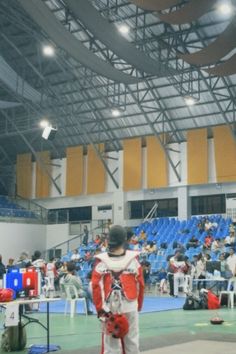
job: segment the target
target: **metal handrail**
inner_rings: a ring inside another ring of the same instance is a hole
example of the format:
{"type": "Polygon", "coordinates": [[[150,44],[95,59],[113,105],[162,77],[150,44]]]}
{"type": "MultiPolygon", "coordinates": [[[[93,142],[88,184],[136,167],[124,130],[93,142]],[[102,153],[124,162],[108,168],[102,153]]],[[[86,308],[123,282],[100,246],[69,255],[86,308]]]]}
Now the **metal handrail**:
{"type": "MultiPolygon", "coordinates": [[[[84,235],[84,232],[80,233],[82,234],[76,235],[74,236],[69,239],[64,241],[49,248],[42,252],[43,257],[46,258],[47,254],[51,251],[49,250],[54,250],[54,251],[60,247],[66,245],[66,252],[67,254],[70,250],[70,244],[71,242],[77,240],[75,239],[79,239],[81,240],[84,235]]],[[[106,225],[102,223],[102,224],[90,230],[90,234],[99,229],[101,229],[103,230],[106,225]]],[[[62,256],[65,255],[64,253],[62,256]]],[[[80,243],[81,245],[81,242],[80,243]]]]}

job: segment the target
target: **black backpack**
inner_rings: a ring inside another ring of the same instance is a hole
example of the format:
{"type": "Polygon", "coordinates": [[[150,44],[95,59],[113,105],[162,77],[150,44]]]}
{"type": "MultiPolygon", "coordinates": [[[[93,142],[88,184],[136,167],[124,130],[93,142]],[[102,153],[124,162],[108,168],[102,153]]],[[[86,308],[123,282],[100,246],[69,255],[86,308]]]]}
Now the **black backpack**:
{"type": "Polygon", "coordinates": [[[1,349],[6,352],[17,351],[22,350],[25,348],[27,340],[25,326],[22,324],[17,325],[19,326],[9,327],[5,328],[5,329],[2,335],[1,345],[1,349]]]}
{"type": "Polygon", "coordinates": [[[187,295],[185,303],[183,306],[183,309],[186,310],[195,310],[202,309],[202,303],[200,299],[196,297],[191,294],[192,295],[187,295]]]}

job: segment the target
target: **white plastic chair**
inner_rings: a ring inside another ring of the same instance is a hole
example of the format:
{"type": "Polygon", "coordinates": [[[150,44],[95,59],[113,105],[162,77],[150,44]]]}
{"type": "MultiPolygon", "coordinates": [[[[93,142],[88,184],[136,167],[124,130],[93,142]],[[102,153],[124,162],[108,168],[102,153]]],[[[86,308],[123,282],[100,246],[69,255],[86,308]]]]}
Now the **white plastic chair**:
{"type": "Polygon", "coordinates": [[[79,297],[78,291],[76,287],[73,285],[66,284],[62,284],[62,290],[64,290],[66,296],[65,303],[65,308],[64,313],[66,316],[68,308],[68,304],[70,304],[70,317],[73,318],[76,312],[76,308],[77,302],[82,302],[84,307],[84,311],[87,316],[88,313],[86,299],[85,297],[79,297]]]}
{"type": "Polygon", "coordinates": [[[228,307],[234,308],[234,296],[236,293],[236,278],[230,278],[228,282],[227,290],[223,291],[220,292],[219,300],[221,304],[222,295],[227,295],[228,299],[228,307]],[[233,290],[231,290],[231,286],[233,285],[233,290]]]}

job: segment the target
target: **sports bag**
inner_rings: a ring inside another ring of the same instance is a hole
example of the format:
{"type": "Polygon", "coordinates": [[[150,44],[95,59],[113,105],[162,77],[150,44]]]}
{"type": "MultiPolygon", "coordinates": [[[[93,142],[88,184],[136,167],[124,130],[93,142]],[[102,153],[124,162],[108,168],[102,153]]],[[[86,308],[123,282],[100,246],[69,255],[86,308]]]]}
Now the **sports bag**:
{"type": "Polygon", "coordinates": [[[24,325],[25,324],[19,323],[18,326],[11,327],[7,327],[4,331],[2,335],[1,345],[1,349],[6,352],[17,351],[22,350],[25,348],[27,340],[26,333],[26,331],[24,325]]]}

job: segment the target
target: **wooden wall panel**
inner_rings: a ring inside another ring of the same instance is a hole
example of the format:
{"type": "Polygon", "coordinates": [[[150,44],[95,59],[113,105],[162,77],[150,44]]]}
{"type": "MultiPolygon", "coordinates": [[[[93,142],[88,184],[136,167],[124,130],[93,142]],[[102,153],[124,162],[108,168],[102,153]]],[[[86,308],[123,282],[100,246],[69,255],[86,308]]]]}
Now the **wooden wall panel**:
{"type": "MultiPolygon", "coordinates": [[[[87,165],[87,194],[92,194],[105,193],[106,185],[106,172],[104,166],[91,145],[88,146],[87,165]]],[[[98,147],[101,153],[104,151],[104,144],[99,144],[98,147]]]]}
{"type": "Polygon", "coordinates": [[[18,195],[25,198],[31,198],[32,196],[32,157],[31,153],[27,153],[25,154],[21,154],[17,155],[16,170],[16,181],[17,195],[18,195]]]}
{"type": "Polygon", "coordinates": [[[134,190],[138,190],[142,188],[142,153],[141,138],[137,138],[133,139],[128,139],[123,141],[123,190],[125,191],[134,190]]]}
{"type": "MultiPolygon", "coordinates": [[[[49,177],[43,170],[38,162],[36,162],[36,190],[35,194],[36,198],[40,198],[49,197],[50,193],[50,188],[51,182],[49,177]]],[[[46,167],[49,172],[51,172],[51,168],[50,163],[51,163],[50,158],[50,152],[48,151],[38,152],[37,154],[41,160],[42,160],[46,167]]]]}
{"type": "Polygon", "coordinates": [[[236,182],[236,144],[234,140],[230,131],[229,127],[224,126],[213,127],[214,143],[216,170],[217,182],[236,182]]]}
{"type": "Polygon", "coordinates": [[[158,140],[155,136],[150,136],[146,138],[147,152],[147,188],[151,189],[152,188],[158,188],[167,187],[168,185],[168,165],[167,161],[166,156],[158,140]]]}
{"type": "Polygon", "coordinates": [[[192,185],[195,184],[204,184],[208,183],[208,146],[207,133],[207,129],[195,129],[187,132],[187,170],[188,184],[192,185]]]}
{"type": "Polygon", "coordinates": [[[83,147],[81,146],[78,146],[74,147],[70,147],[66,149],[66,158],[67,156],[66,165],[66,196],[72,196],[81,195],[83,192],[83,147]]]}

